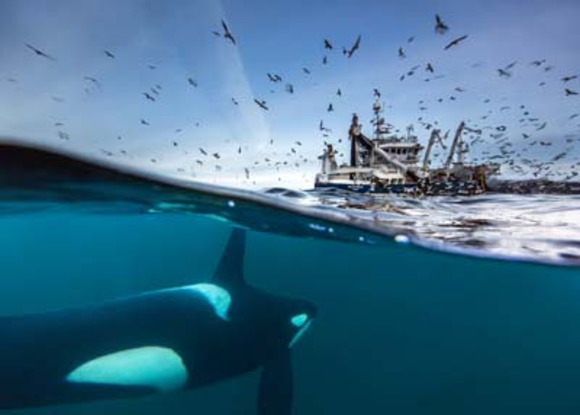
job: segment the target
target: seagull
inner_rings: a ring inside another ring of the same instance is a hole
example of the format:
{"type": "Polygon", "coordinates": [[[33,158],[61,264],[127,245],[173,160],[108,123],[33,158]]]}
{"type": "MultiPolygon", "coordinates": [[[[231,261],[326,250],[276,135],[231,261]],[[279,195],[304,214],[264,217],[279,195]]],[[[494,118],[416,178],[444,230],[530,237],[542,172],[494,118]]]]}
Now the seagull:
{"type": "Polygon", "coordinates": [[[285,85],[285,89],[287,93],[293,94],[294,92],[294,88],[292,84],[289,83],[285,85]]]}
{"type": "Polygon", "coordinates": [[[304,67],[302,69],[304,73],[309,75],[310,73],[311,75],[311,72],[308,68],[304,67]]]}
{"type": "Polygon", "coordinates": [[[547,61],[544,59],[541,60],[536,60],[532,62],[531,63],[530,65],[536,66],[540,66],[547,61]]]}
{"type": "Polygon", "coordinates": [[[444,50],[447,50],[454,46],[458,45],[461,42],[468,38],[468,35],[464,35],[451,41],[450,43],[445,46],[444,50]]]}
{"type": "Polygon", "coordinates": [[[501,69],[501,68],[497,70],[500,76],[502,76],[508,78],[512,76],[511,72],[510,72],[505,69],[501,69]]]}
{"type": "Polygon", "coordinates": [[[406,56],[402,47],[399,47],[398,52],[398,54],[399,58],[404,59],[406,56]]]}
{"type": "Polygon", "coordinates": [[[142,125],[146,125],[148,126],[150,125],[146,120],[142,119],[140,121],[142,125]]]}
{"type": "Polygon", "coordinates": [[[224,38],[229,39],[235,46],[236,44],[236,42],[234,37],[233,36],[224,20],[222,20],[221,23],[224,30],[224,35],[223,33],[224,38]]]}
{"type": "Polygon", "coordinates": [[[439,34],[443,34],[447,32],[449,28],[442,20],[438,14],[437,13],[435,17],[436,21],[435,32],[439,34]]]}
{"type": "Polygon", "coordinates": [[[578,92],[571,90],[567,88],[565,90],[566,96],[577,95],[578,95],[578,92]]]}
{"type": "Polygon", "coordinates": [[[188,83],[194,87],[198,87],[198,85],[197,81],[191,78],[188,78],[188,83]]]}
{"type": "Polygon", "coordinates": [[[324,48],[327,49],[332,50],[333,48],[333,47],[329,40],[328,39],[324,39],[324,48]]]}
{"type": "Polygon", "coordinates": [[[327,132],[331,132],[332,130],[324,126],[323,120],[321,120],[319,124],[319,130],[322,131],[327,132]]]}
{"type": "Polygon", "coordinates": [[[429,72],[434,73],[434,69],[431,63],[427,63],[425,70],[429,72]]]}
{"type": "Polygon", "coordinates": [[[115,59],[115,55],[109,51],[108,50],[104,50],[105,55],[110,58],[113,59],[115,59]]]}
{"type": "Polygon", "coordinates": [[[574,75],[570,76],[566,76],[562,78],[563,83],[564,82],[568,82],[572,80],[577,79],[578,77],[577,75],[574,75]]]}
{"type": "Polygon", "coordinates": [[[330,103],[327,109],[327,112],[331,112],[334,111],[333,105],[334,104],[330,103]]]}
{"type": "Polygon", "coordinates": [[[147,100],[151,100],[149,101],[155,102],[156,100],[153,96],[146,92],[143,93],[143,94],[147,100]]]}
{"type": "Polygon", "coordinates": [[[361,37],[361,35],[359,35],[350,50],[347,51],[347,57],[350,58],[351,58],[355,51],[359,49],[360,45],[361,37]]]}
{"type": "Polygon", "coordinates": [[[381,95],[380,91],[376,88],[373,89],[373,94],[375,98],[380,98],[381,96],[381,95]]]}
{"type": "Polygon", "coordinates": [[[237,106],[238,105],[239,105],[238,101],[234,98],[232,97],[231,99],[233,104],[237,106]]]}
{"type": "Polygon", "coordinates": [[[325,65],[328,63],[328,59],[326,55],[325,57],[324,55],[322,63],[325,65]]]}
{"type": "Polygon", "coordinates": [[[338,97],[339,95],[339,97],[342,96],[342,92],[340,88],[339,87],[336,93],[338,97]]]}
{"type": "Polygon", "coordinates": [[[55,61],[56,61],[56,59],[42,51],[27,43],[27,44],[24,45],[31,50],[38,56],[43,57],[50,60],[55,61]]]}
{"type": "Polygon", "coordinates": [[[99,82],[96,78],[87,76],[84,76],[83,79],[87,81],[91,82],[99,89],[101,89],[101,86],[99,82]]]}
{"type": "Polygon", "coordinates": [[[207,156],[208,153],[203,149],[204,148],[199,147],[199,151],[205,156],[207,156]]]}
{"type": "Polygon", "coordinates": [[[254,102],[260,107],[265,110],[269,110],[269,109],[266,104],[266,101],[264,100],[258,101],[260,100],[254,99],[254,102]]]}

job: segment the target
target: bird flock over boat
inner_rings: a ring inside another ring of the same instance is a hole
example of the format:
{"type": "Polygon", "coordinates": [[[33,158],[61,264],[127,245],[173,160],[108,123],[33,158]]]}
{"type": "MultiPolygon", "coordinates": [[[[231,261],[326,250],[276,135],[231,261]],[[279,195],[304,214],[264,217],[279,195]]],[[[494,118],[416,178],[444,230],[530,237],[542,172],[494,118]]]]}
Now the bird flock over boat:
{"type": "MultiPolygon", "coordinates": [[[[548,121],[536,114],[524,103],[511,104],[484,96],[481,101],[489,110],[477,118],[466,119],[465,135],[468,148],[485,145],[484,150],[480,151],[481,159],[475,158],[474,162],[497,162],[505,166],[515,175],[545,178],[550,176],[565,180],[574,180],[580,171],[580,162],[570,156],[580,141],[580,135],[576,133],[564,134],[565,149],[549,159],[543,158],[542,151],[533,151],[534,147],[549,147],[556,144],[539,133],[548,126],[548,121]],[[519,124],[519,132],[505,126],[492,124],[493,114],[509,113],[519,124]],[[554,167],[563,160],[568,161],[568,168],[563,172],[554,167]],[[525,142],[524,146],[516,145],[516,141],[525,142]]],[[[300,169],[303,164],[316,162],[316,155],[305,152],[299,139],[290,144],[274,145],[274,139],[270,138],[268,143],[272,149],[271,156],[252,160],[246,156],[240,163],[251,163],[243,167],[243,180],[254,183],[251,173],[258,168],[275,168],[281,181],[280,168],[289,167],[300,169]]],[[[183,127],[176,127],[170,140],[171,147],[182,148],[186,156],[191,157],[191,171],[209,168],[210,160],[216,172],[222,171],[222,153],[200,146],[192,151],[190,142],[186,145],[174,137],[183,132],[183,127]]],[[[430,120],[428,114],[432,106],[459,100],[464,95],[470,93],[467,85],[457,85],[449,95],[419,100],[417,123],[426,131],[440,127],[438,120],[430,120]]],[[[362,34],[353,34],[352,43],[337,47],[330,37],[320,40],[321,56],[319,65],[330,65],[337,55],[347,60],[355,58],[364,45],[362,34]]],[[[439,15],[435,15],[433,22],[434,36],[441,37],[441,54],[453,53],[455,49],[466,47],[471,40],[468,34],[454,34],[450,25],[439,15]]],[[[521,71],[540,71],[544,74],[557,73],[555,65],[542,58],[528,62],[513,61],[495,69],[495,75],[501,79],[509,80],[521,71]]],[[[393,82],[407,82],[412,78],[422,77],[423,82],[435,82],[446,77],[446,73],[439,73],[437,61],[433,59],[425,62],[415,62],[393,82]]],[[[561,86],[562,95],[571,101],[571,107],[579,109],[578,74],[565,73],[540,82],[535,86],[541,90],[548,82],[558,82],[561,86]]],[[[300,95],[300,79],[291,80],[281,72],[266,72],[263,81],[291,95],[300,95]]],[[[224,19],[210,33],[220,42],[224,42],[228,47],[237,48],[244,39],[238,39],[224,19]]],[[[223,104],[237,106],[254,105],[257,110],[267,112],[275,110],[264,97],[252,97],[251,101],[239,96],[231,96],[230,102],[223,104]]],[[[336,141],[339,145],[343,140],[341,136],[336,136],[328,125],[322,108],[317,130],[321,137],[321,146],[336,141]]],[[[163,84],[157,83],[140,92],[141,99],[154,105],[163,97],[163,84]]],[[[58,55],[44,50],[35,44],[25,42],[24,47],[36,57],[59,65],[58,55]]],[[[88,96],[103,89],[103,82],[95,76],[88,74],[82,78],[84,91],[88,96]]],[[[411,36],[396,50],[396,55],[401,62],[412,61],[411,47],[416,41],[416,36],[411,36]]],[[[329,99],[325,110],[327,114],[335,111],[335,100],[341,100],[348,89],[343,85],[336,85],[335,92],[329,99]]],[[[66,142],[74,139],[67,131],[63,122],[55,122],[57,139],[66,142]]],[[[204,84],[192,75],[182,80],[184,88],[199,89],[204,84]]],[[[122,157],[128,155],[128,150],[99,149],[107,157],[122,157]]],[[[302,76],[307,78],[316,76],[317,65],[300,66],[302,76]]],[[[105,60],[116,61],[118,53],[111,49],[104,49],[99,52],[105,60]]],[[[381,95],[380,87],[369,87],[369,95],[380,101],[381,95]]],[[[251,152],[247,146],[235,145],[236,156],[251,152]]],[[[144,117],[134,121],[144,128],[151,126],[151,122],[144,117]]],[[[575,123],[580,115],[580,111],[569,114],[568,120],[575,123]]],[[[55,103],[63,103],[66,98],[59,96],[51,96],[55,103]]],[[[6,78],[6,82],[17,83],[21,81],[12,76],[6,78]]],[[[482,61],[471,64],[473,69],[482,67],[482,61]]],[[[158,65],[146,64],[150,70],[156,70],[158,65]]],[[[124,136],[118,135],[116,141],[125,141],[124,136]]],[[[149,163],[156,164],[159,159],[151,158],[149,163]]],[[[178,167],[177,172],[185,173],[186,169],[178,167]]],[[[195,127],[200,127],[200,120],[195,122],[195,127]]],[[[449,137],[449,130],[443,137],[449,137]]],[[[392,126],[395,132],[401,131],[392,126]]],[[[270,89],[271,94],[277,89],[270,89]]]]}

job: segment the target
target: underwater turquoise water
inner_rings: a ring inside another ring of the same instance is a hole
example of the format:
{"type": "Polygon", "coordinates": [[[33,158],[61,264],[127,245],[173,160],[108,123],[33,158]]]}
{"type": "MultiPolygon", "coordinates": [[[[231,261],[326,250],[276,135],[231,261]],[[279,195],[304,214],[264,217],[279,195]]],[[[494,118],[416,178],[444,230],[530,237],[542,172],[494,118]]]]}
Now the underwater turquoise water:
{"type": "MultiPolygon", "coordinates": [[[[246,279],[253,285],[288,296],[309,299],[318,306],[318,315],[310,330],[295,347],[295,414],[403,413],[407,414],[572,413],[580,412],[580,268],[485,259],[426,250],[410,245],[390,242],[376,246],[262,232],[249,232],[246,259],[246,279]]],[[[196,214],[172,213],[153,215],[41,210],[37,212],[5,214],[0,217],[0,314],[36,312],[205,280],[211,276],[231,230],[230,222],[196,214]]],[[[203,389],[142,399],[5,412],[9,414],[248,414],[255,413],[258,377],[257,372],[203,389]]]]}

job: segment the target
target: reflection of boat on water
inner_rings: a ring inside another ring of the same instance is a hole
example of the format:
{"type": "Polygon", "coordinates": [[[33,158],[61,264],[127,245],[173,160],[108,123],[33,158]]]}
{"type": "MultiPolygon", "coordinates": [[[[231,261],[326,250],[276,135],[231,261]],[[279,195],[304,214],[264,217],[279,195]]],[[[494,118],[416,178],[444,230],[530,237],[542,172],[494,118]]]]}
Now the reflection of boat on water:
{"type": "Polygon", "coordinates": [[[400,136],[391,133],[392,125],[388,124],[382,116],[382,105],[377,101],[373,106],[374,118],[372,122],[374,129],[374,138],[370,139],[362,133],[358,118],[355,113],[349,132],[351,143],[350,165],[337,166],[335,159],[335,151],[329,143],[321,157],[323,170],[316,177],[315,188],[334,187],[364,193],[398,193],[435,195],[448,194],[471,195],[485,192],[487,177],[499,171],[499,165],[470,165],[465,162],[465,155],[468,151],[467,145],[461,138],[466,125],[461,123],[457,130],[446,161],[442,167],[435,169],[429,168],[431,151],[436,144],[445,149],[445,145],[438,129],[433,129],[426,149],[422,166],[419,168],[419,153],[424,148],[413,133],[413,126],[408,126],[406,135],[400,136]]]}

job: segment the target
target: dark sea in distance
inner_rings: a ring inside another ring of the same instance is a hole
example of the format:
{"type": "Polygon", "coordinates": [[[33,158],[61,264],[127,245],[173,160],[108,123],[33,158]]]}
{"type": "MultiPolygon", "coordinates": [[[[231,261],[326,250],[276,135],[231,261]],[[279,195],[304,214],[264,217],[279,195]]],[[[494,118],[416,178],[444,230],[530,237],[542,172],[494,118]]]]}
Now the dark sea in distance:
{"type": "MultiPolygon", "coordinates": [[[[334,239],[328,225],[309,226],[317,232],[281,232],[288,215],[272,209],[258,217],[245,217],[248,223],[281,225],[248,231],[246,278],[252,285],[291,297],[306,298],[318,305],[318,317],[294,351],[295,383],[294,414],[516,414],[580,414],[580,198],[576,196],[530,196],[488,195],[472,198],[407,199],[393,196],[372,199],[334,192],[304,194],[297,192],[288,196],[306,209],[321,209],[345,213],[368,221],[371,226],[410,236],[419,246],[384,236],[381,243],[366,243],[334,239]]],[[[103,213],[97,204],[79,209],[57,202],[41,204],[0,203],[0,265],[0,314],[29,313],[104,300],[135,293],[209,280],[234,223],[220,210],[199,212],[165,207],[143,211],[112,208],[103,213]]],[[[141,399],[4,412],[8,414],[254,414],[257,397],[258,372],[204,389],[141,399]]],[[[288,198],[275,191],[274,198],[288,198]]]]}

